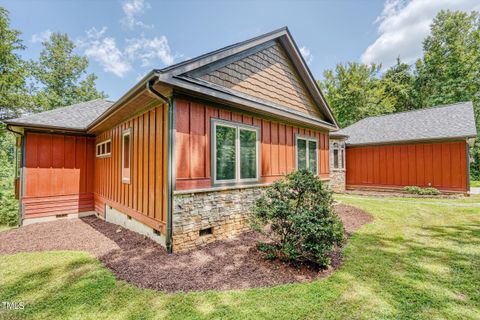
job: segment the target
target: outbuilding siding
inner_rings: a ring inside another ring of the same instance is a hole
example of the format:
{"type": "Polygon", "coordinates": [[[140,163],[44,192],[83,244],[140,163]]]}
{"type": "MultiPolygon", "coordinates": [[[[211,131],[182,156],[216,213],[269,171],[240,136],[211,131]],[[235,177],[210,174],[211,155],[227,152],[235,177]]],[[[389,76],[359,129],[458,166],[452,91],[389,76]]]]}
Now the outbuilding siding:
{"type": "Polygon", "coordinates": [[[448,141],[450,142],[404,144],[352,147],[347,147],[346,160],[347,188],[370,187],[393,188],[400,188],[406,186],[434,187],[440,190],[466,192],[468,188],[467,165],[467,146],[465,141],[448,141]]]}

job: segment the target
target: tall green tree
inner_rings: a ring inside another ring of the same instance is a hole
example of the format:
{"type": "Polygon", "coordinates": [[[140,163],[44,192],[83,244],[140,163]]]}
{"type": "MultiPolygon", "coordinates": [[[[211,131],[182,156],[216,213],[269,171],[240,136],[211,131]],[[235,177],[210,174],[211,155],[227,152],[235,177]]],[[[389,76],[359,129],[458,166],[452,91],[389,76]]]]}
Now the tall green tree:
{"type": "Polygon", "coordinates": [[[20,38],[20,31],[10,28],[9,12],[4,8],[0,6],[0,121],[17,116],[23,111],[31,107],[31,101],[29,97],[26,82],[28,76],[25,62],[21,59],[20,52],[26,48],[20,38]]]}
{"type": "Polygon", "coordinates": [[[416,62],[417,75],[416,88],[419,95],[421,106],[425,107],[471,100],[478,97],[480,86],[480,18],[478,12],[467,13],[458,11],[440,11],[434,20],[430,28],[432,33],[423,41],[424,56],[416,62]]]}
{"type": "Polygon", "coordinates": [[[369,65],[352,62],[345,64],[337,64],[335,70],[328,70],[324,72],[324,80],[319,83],[341,127],[345,127],[366,117],[389,113],[394,111],[395,102],[394,99],[386,94],[386,89],[379,77],[381,66],[374,64],[369,65]]]}
{"type": "Polygon", "coordinates": [[[67,34],[53,33],[47,41],[43,42],[43,49],[40,54],[39,60],[31,63],[35,84],[36,95],[35,96],[35,103],[40,110],[47,110],[93,99],[107,97],[104,93],[97,90],[95,84],[97,77],[94,73],[87,74],[88,60],[85,56],[80,56],[74,52],[75,44],[69,38],[67,34]]]}
{"type": "MultiPolygon", "coordinates": [[[[418,60],[416,64],[417,77],[415,83],[416,91],[418,98],[418,104],[423,107],[467,101],[473,101],[476,116],[477,130],[480,134],[480,16],[478,12],[467,13],[458,11],[440,11],[431,25],[431,33],[423,42],[424,54],[423,58],[418,60]]],[[[480,135],[472,152],[474,160],[471,167],[472,178],[480,179],[480,135]]]]}
{"type": "Polygon", "coordinates": [[[393,104],[393,109],[397,112],[412,110],[418,108],[418,107],[415,101],[415,96],[414,87],[415,77],[411,69],[412,69],[410,65],[401,62],[398,57],[397,63],[388,69],[383,75],[381,79],[385,94],[393,104]]]}

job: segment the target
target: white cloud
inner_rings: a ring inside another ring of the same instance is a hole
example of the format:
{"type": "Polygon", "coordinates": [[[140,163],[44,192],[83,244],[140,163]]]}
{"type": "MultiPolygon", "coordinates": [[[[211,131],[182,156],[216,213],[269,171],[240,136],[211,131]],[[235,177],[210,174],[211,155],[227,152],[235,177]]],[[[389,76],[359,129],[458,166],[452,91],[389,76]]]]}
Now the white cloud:
{"type": "Polygon", "coordinates": [[[79,47],[85,47],[85,55],[90,58],[98,62],[102,67],[105,72],[112,73],[120,77],[124,76],[132,69],[131,65],[122,52],[117,46],[114,38],[105,36],[104,35],[108,28],[104,27],[98,31],[95,27],[87,31],[87,37],[79,42],[79,47]]]}
{"type": "Polygon", "coordinates": [[[33,43],[41,43],[47,41],[50,37],[52,33],[52,31],[48,29],[38,34],[33,34],[30,40],[33,43]]]}
{"type": "Polygon", "coordinates": [[[77,41],[78,47],[83,48],[86,56],[92,59],[100,64],[105,72],[112,73],[119,77],[123,77],[129,72],[134,69],[134,65],[140,64],[140,68],[144,68],[153,66],[160,61],[162,65],[170,65],[181,55],[173,55],[168,43],[168,39],[164,36],[149,38],[144,37],[127,39],[125,41],[126,46],[122,49],[118,47],[115,38],[106,35],[107,27],[97,30],[95,27],[87,31],[85,37],[77,41]]]}
{"type": "Polygon", "coordinates": [[[381,15],[375,21],[378,25],[379,37],[365,51],[360,58],[363,63],[382,63],[385,68],[395,63],[397,57],[408,63],[412,63],[422,55],[422,41],[429,33],[429,27],[437,13],[443,9],[471,11],[480,9],[480,3],[476,0],[408,0],[387,0],[384,5],[381,15]]]}
{"type": "Polygon", "coordinates": [[[135,27],[152,28],[153,26],[146,24],[138,19],[138,16],[144,13],[146,9],[150,9],[150,4],[142,0],[128,0],[123,2],[122,7],[123,13],[124,11],[125,17],[121,21],[123,25],[130,29],[134,29],[135,27]]]}
{"type": "Polygon", "coordinates": [[[175,58],[171,53],[167,38],[164,36],[159,37],[155,37],[151,39],[141,38],[127,39],[127,45],[125,49],[125,53],[127,57],[131,60],[135,60],[140,59],[142,67],[148,67],[152,65],[153,61],[158,59],[165,65],[169,65],[174,62],[175,58]]]}
{"type": "Polygon", "coordinates": [[[305,46],[302,46],[300,49],[300,51],[303,57],[307,63],[308,64],[310,64],[313,60],[314,56],[311,53],[310,49],[305,46]]]}

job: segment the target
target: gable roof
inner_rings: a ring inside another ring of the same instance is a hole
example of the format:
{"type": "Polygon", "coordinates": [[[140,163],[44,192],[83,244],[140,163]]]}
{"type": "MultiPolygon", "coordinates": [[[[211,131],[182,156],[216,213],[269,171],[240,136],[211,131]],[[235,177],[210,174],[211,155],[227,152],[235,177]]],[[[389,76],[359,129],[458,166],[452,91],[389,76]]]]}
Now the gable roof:
{"type": "Polygon", "coordinates": [[[333,130],[338,128],[336,121],[316,82],[293,39],[288,29],[284,27],[260,36],[222,48],[200,56],[162,69],[154,70],[159,82],[171,85],[179,91],[185,91],[207,97],[229,102],[243,109],[298,121],[310,125],[318,126],[333,130]],[[324,117],[321,117],[301,112],[290,107],[288,103],[282,104],[270,101],[215,83],[201,78],[207,71],[212,71],[251,55],[274,44],[281,46],[306,89],[311,96],[315,106],[324,117]]]}
{"type": "Polygon", "coordinates": [[[25,116],[5,121],[8,125],[15,125],[25,127],[47,128],[58,129],[66,129],[76,131],[85,131],[92,122],[96,119],[111,106],[115,103],[114,102],[106,99],[97,99],[72,105],[58,108],[51,110],[25,116]]]}
{"type": "MultiPolygon", "coordinates": [[[[222,48],[206,54],[160,69],[155,69],[150,72],[116,102],[107,101],[89,106],[96,110],[86,110],[80,114],[76,114],[75,110],[72,111],[73,116],[66,116],[58,109],[38,114],[10,120],[7,124],[23,126],[33,126],[57,129],[66,129],[79,131],[96,132],[103,126],[107,119],[121,121],[125,114],[136,111],[124,107],[129,101],[141,94],[149,94],[150,84],[155,81],[157,90],[171,93],[186,94],[237,108],[252,113],[284,119],[290,122],[316,128],[321,128],[329,131],[339,129],[336,121],[329,107],[290,33],[288,28],[284,27],[257,37],[222,48]],[[278,44],[284,51],[299,78],[312,98],[314,107],[318,109],[318,114],[301,112],[286,104],[281,104],[256,97],[246,93],[199,78],[197,72],[216,68],[230,62],[236,61],[272,44],[278,44]],[[123,111],[122,117],[117,115],[123,111]]],[[[88,101],[84,107],[88,108],[88,101]]]]}
{"type": "Polygon", "coordinates": [[[366,118],[354,124],[332,134],[332,136],[349,136],[345,143],[352,145],[383,144],[399,142],[422,141],[461,138],[474,138],[477,134],[473,106],[471,102],[465,102],[456,104],[439,106],[430,108],[366,118]]]}

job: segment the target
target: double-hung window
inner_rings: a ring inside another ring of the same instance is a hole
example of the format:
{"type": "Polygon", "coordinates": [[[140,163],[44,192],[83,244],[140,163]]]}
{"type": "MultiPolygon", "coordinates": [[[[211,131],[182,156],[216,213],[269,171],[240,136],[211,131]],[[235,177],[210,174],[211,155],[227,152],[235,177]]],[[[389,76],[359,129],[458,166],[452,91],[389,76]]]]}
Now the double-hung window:
{"type": "Polygon", "coordinates": [[[259,135],[260,131],[258,127],[215,119],[212,122],[212,172],[214,184],[222,184],[248,182],[258,181],[259,177],[259,135]]]}
{"type": "Polygon", "coordinates": [[[310,170],[317,175],[318,171],[318,140],[314,138],[296,135],[296,162],[297,170],[306,169],[310,170]]]}
{"type": "Polygon", "coordinates": [[[340,143],[335,142],[334,144],[333,142],[333,165],[334,169],[343,170],[345,167],[345,146],[344,142],[340,143]]]}

